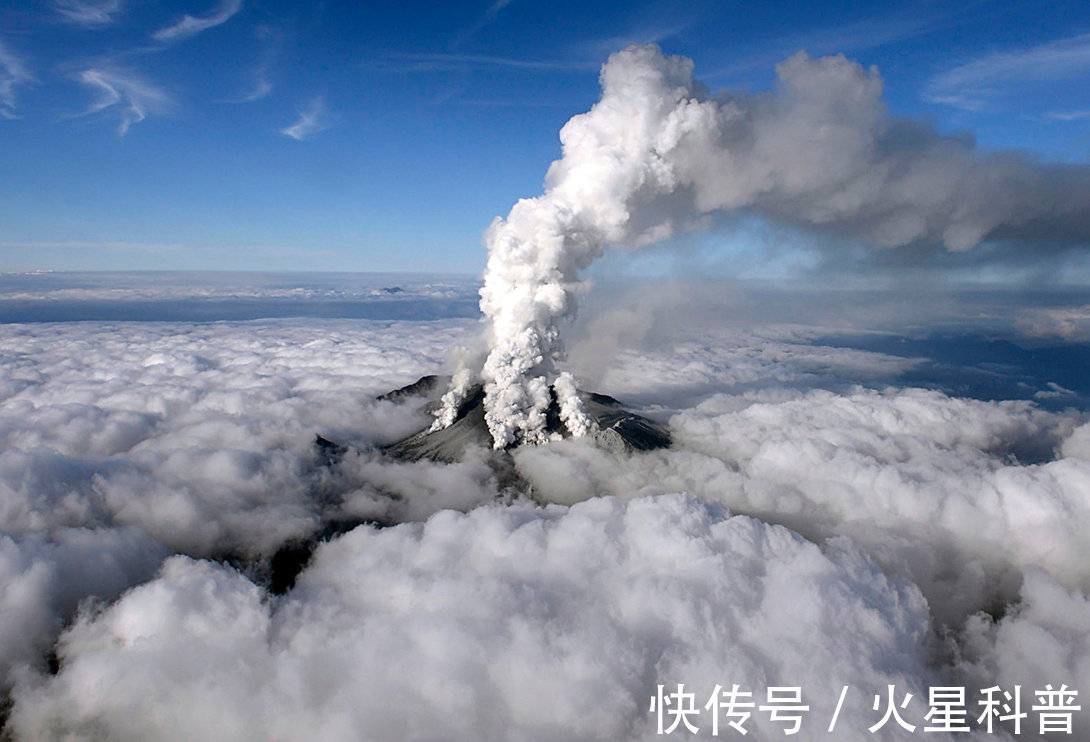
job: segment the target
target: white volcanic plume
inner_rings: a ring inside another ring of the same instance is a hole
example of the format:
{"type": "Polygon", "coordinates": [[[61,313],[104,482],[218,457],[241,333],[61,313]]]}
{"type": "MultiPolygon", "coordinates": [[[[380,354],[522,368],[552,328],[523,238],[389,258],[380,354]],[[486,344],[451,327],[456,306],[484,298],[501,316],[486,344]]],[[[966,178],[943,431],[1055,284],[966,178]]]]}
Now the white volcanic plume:
{"type": "MultiPolygon", "coordinates": [[[[560,132],[564,155],[550,166],[543,195],[517,202],[506,219],[496,219],[485,234],[489,253],[480,305],[491,325],[490,352],[482,368],[487,421],[497,449],[516,442],[544,442],[551,383],[558,379],[555,362],[562,357],[560,322],[573,314],[582,285],[578,275],[608,246],[639,247],[671,235],[677,227],[704,214],[747,209],[770,218],[837,233],[880,247],[936,242],[955,252],[970,249],[987,237],[1067,247],[1090,236],[1090,177],[1085,167],[1045,166],[1017,153],[981,154],[965,137],[945,137],[922,125],[889,117],[881,98],[883,85],[878,73],[840,56],[812,59],[802,51],[776,67],[778,82],[774,93],[710,95],[693,77],[693,63],[652,46],[633,46],[611,56],[601,72],[602,98],[589,112],[573,117],[560,132]]],[[[572,380],[561,373],[555,392],[570,430],[585,430],[572,380]]],[[[450,421],[461,394],[453,388],[436,426],[450,421]]]]}
{"type": "MultiPolygon", "coordinates": [[[[548,385],[561,349],[558,322],[575,311],[574,298],[580,287],[578,273],[600,254],[605,243],[631,239],[633,222],[631,208],[635,200],[652,201],[679,188],[675,171],[659,151],[669,148],[669,139],[680,135],[688,105],[702,106],[695,96],[691,60],[664,56],[657,47],[633,47],[612,56],[602,72],[603,97],[589,113],[572,118],[560,132],[564,155],[549,168],[546,193],[537,198],[519,200],[505,220],[497,219],[485,234],[489,253],[480,307],[492,324],[492,349],[484,365],[486,419],[497,448],[519,440],[534,443],[545,440],[545,413],[551,400],[548,385]],[[665,128],[674,120],[673,133],[665,128]]],[[[580,420],[573,384],[565,378],[556,388],[567,419],[580,420]]],[[[667,236],[652,229],[651,236],[667,236]]]]}

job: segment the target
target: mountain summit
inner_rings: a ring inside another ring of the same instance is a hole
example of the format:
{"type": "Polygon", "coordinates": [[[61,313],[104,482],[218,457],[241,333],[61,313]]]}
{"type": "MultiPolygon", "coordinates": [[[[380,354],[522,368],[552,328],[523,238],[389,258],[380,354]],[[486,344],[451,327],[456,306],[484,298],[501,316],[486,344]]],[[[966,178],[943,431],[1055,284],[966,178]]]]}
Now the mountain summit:
{"type": "MultiPolygon", "coordinates": [[[[423,430],[387,447],[385,452],[404,460],[429,459],[446,462],[461,461],[471,447],[493,448],[493,440],[484,419],[484,389],[480,384],[471,388],[459,408],[454,423],[437,431],[423,430]]],[[[619,401],[609,396],[580,390],[579,395],[586,413],[593,422],[593,433],[587,437],[600,447],[613,451],[643,451],[669,447],[672,441],[668,430],[659,424],[625,409],[619,401]]],[[[383,395],[379,398],[390,401],[407,401],[413,398],[426,397],[425,411],[437,410],[441,394],[449,384],[449,378],[426,376],[411,384],[383,395]]],[[[552,400],[546,414],[547,433],[558,438],[572,437],[561,419],[555,391],[551,390],[552,400]]]]}

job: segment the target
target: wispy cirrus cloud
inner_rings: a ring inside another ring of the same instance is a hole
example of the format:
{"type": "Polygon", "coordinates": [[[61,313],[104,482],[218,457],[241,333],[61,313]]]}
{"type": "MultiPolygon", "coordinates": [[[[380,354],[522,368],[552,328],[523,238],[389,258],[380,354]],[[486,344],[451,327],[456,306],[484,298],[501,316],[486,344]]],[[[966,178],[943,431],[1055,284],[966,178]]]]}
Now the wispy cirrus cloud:
{"type": "Polygon", "coordinates": [[[675,18],[672,23],[662,23],[656,22],[630,28],[622,32],[584,42],[575,46],[575,53],[598,67],[609,55],[618,50],[634,44],[659,44],[680,34],[693,25],[694,21],[688,18],[675,18]]]}
{"type": "Polygon", "coordinates": [[[202,16],[192,16],[187,14],[175,23],[155,32],[152,36],[155,40],[167,42],[190,37],[208,29],[221,25],[226,22],[240,11],[242,7],[242,0],[223,0],[210,12],[202,16]]]}
{"type": "Polygon", "coordinates": [[[498,13],[498,12],[511,3],[512,0],[496,0],[489,8],[486,12],[485,17],[488,18],[494,18],[498,13]]]}
{"type": "Polygon", "coordinates": [[[78,116],[84,116],[115,108],[119,112],[120,118],[118,133],[123,136],[131,125],[144,120],[148,114],[162,112],[173,106],[173,100],[167,93],[150,81],[133,71],[111,68],[88,68],[76,75],[77,80],[95,91],[97,98],[78,116]]]}
{"type": "Polygon", "coordinates": [[[166,251],[176,251],[186,248],[184,244],[117,241],[57,240],[49,241],[33,240],[35,241],[0,241],[0,249],[33,251],[48,250],[113,251],[142,251],[159,253],[166,251]]]}
{"type": "Polygon", "coordinates": [[[993,98],[1019,84],[1070,79],[1090,72],[1090,34],[1083,34],[1020,50],[994,53],[970,61],[931,78],[924,91],[924,98],[929,101],[974,111],[986,108],[993,98]]]}
{"type": "Polygon", "coordinates": [[[456,35],[452,42],[453,46],[458,47],[468,41],[477,34],[484,28],[495,21],[500,11],[510,4],[513,0],[496,0],[489,7],[482,16],[477,19],[474,23],[467,28],[456,35]]]}
{"type": "Polygon", "coordinates": [[[271,93],[273,86],[265,69],[260,69],[255,77],[252,88],[239,101],[243,103],[248,103],[263,99],[271,93]]]}
{"type": "Polygon", "coordinates": [[[961,11],[948,9],[927,12],[892,12],[844,23],[837,23],[782,35],[758,44],[742,45],[723,66],[701,76],[709,80],[728,79],[757,69],[762,70],[775,64],[802,49],[813,55],[848,53],[892,45],[927,33],[949,23],[961,11]]]}
{"type": "Polygon", "coordinates": [[[304,141],[318,133],[327,129],[332,125],[322,96],[316,96],[310,103],[307,108],[300,112],[299,118],[291,125],[280,130],[280,133],[298,141],[304,141]]]}
{"type": "Polygon", "coordinates": [[[19,86],[29,84],[35,80],[24,62],[12,52],[0,40],[0,117],[8,119],[18,118],[14,111],[15,107],[15,89],[19,86]]]}
{"type": "Polygon", "coordinates": [[[489,71],[505,69],[524,74],[582,74],[598,71],[601,61],[582,55],[576,57],[545,60],[524,59],[491,55],[450,52],[432,53],[389,53],[367,63],[369,67],[397,74],[411,74],[454,73],[459,77],[432,99],[431,104],[436,105],[459,102],[458,97],[466,90],[466,77],[470,72],[489,71]]]}
{"type": "Polygon", "coordinates": [[[251,69],[252,76],[249,88],[239,97],[231,102],[240,103],[251,103],[266,98],[274,88],[272,77],[278,55],[283,43],[284,33],[277,28],[264,23],[258,25],[255,30],[255,35],[261,47],[261,52],[257,63],[251,69]]]}
{"type": "Polygon", "coordinates": [[[65,22],[87,28],[95,28],[107,26],[113,23],[117,14],[121,12],[123,5],[122,0],[55,0],[54,9],[65,22]]]}
{"type": "Polygon", "coordinates": [[[380,61],[381,65],[398,72],[428,72],[472,68],[503,67],[531,71],[583,71],[599,69],[601,61],[579,60],[572,61],[560,60],[528,60],[497,56],[476,54],[444,53],[399,53],[388,55],[380,61]]]}
{"type": "Polygon", "coordinates": [[[1073,111],[1051,111],[1046,113],[1045,117],[1053,120],[1062,121],[1073,121],[1088,118],[1090,118],[1090,110],[1077,110],[1073,111]]]}

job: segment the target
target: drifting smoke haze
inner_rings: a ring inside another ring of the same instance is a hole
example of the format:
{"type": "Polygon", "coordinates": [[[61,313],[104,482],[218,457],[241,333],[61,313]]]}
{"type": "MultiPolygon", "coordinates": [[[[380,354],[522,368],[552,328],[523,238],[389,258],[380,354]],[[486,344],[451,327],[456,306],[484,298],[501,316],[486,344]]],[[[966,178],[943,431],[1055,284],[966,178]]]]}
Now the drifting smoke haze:
{"type": "MultiPolygon", "coordinates": [[[[544,195],[519,201],[505,219],[496,219],[486,234],[489,256],[480,306],[490,322],[489,355],[483,366],[488,424],[497,448],[521,441],[543,443],[551,383],[558,378],[556,363],[564,358],[560,324],[574,314],[578,296],[587,289],[579,274],[609,246],[637,247],[656,242],[696,223],[703,214],[744,210],[884,248],[935,242],[952,251],[968,251],[986,238],[1066,248],[1090,238],[1090,171],[1084,166],[1043,165],[1017,153],[983,154],[963,137],[944,137],[926,126],[889,116],[882,100],[882,81],[877,72],[840,56],[813,59],[801,52],[777,66],[776,90],[769,94],[710,93],[694,79],[691,59],[664,55],[657,46],[633,46],[611,56],[601,72],[602,98],[589,112],[572,118],[560,132],[564,155],[549,168],[544,195]]],[[[560,392],[575,386],[562,372],[556,393],[576,416],[577,400],[560,392]]]]}

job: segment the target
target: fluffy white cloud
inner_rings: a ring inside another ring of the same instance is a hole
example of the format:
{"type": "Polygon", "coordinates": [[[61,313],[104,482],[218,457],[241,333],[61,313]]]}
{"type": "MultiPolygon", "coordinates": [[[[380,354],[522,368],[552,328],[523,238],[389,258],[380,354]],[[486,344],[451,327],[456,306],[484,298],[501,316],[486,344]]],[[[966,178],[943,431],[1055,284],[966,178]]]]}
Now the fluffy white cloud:
{"type": "MultiPolygon", "coordinates": [[[[985,614],[973,616],[959,637],[959,668],[964,676],[982,688],[997,685],[1013,696],[1020,685],[1023,711],[1041,703],[1038,692],[1064,687],[1077,691],[1077,695],[1065,703],[1087,709],[1087,693],[1084,689],[1090,686],[1090,601],[1085,592],[1065,588],[1042,571],[1030,571],[1026,576],[1021,592],[1021,601],[997,621],[985,614]]],[[[1083,711],[1073,711],[1071,716],[1074,739],[1090,739],[1090,731],[1083,711]]],[[[1023,723],[1023,733],[1031,737],[1040,731],[1040,718],[1032,712],[1023,723]]]]}
{"type": "Polygon", "coordinates": [[[519,451],[515,462],[537,501],[563,503],[543,510],[505,497],[485,453],[457,465],[393,462],[371,448],[428,425],[426,416],[373,396],[445,367],[448,350],[475,337],[476,322],[265,321],[234,323],[84,323],[0,326],[0,531],[0,684],[17,688],[12,729],[28,739],[71,732],[76,738],[358,737],[365,717],[378,737],[622,739],[654,732],[647,706],[657,682],[683,683],[707,696],[715,683],[799,684],[813,696],[811,727],[822,737],[841,685],[852,685],[843,733],[866,733],[873,695],[891,681],[921,702],[936,663],[948,683],[1002,682],[1041,636],[1035,676],[1080,684],[1084,639],[1063,617],[1086,601],[1090,447],[1082,414],[1045,412],[1028,402],[976,402],[920,389],[888,387],[919,361],[817,344],[822,327],[664,323],[653,316],[600,364],[596,386],[672,426],[673,449],[623,458],[572,441],[519,451]],[[288,595],[273,598],[230,567],[186,558],[169,560],[159,579],[144,583],[166,556],[266,558],[286,540],[312,535],[325,523],[343,518],[409,524],[384,530],[360,529],[324,545],[288,595]],[[333,471],[321,467],[312,445],[315,432],[356,446],[333,471]],[[62,673],[52,679],[43,672],[46,656],[65,624],[62,673]],[[76,610],[89,595],[108,601],[138,585],[110,607],[76,610]],[[930,623],[951,629],[952,645],[941,644],[930,623]],[[973,615],[1008,612],[999,623],[973,615]]]}
{"type": "Polygon", "coordinates": [[[39,670],[66,618],[71,616],[81,602],[91,597],[112,601],[126,588],[150,578],[168,553],[161,545],[134,529],[56,529],[48,539],[38,534],[15,538],[0,534],[0,655],[0,688],[7,690],[20,673],[31,667],[39,670]]]}
{"type": "Polygon", "coordinates": [[[775,523],[783,523],[814,539],[846,534],[869,550],[889,570],[907,574],[923,588],[936,614],[945,623],[957,624],[975,609],[1016,597],[1021,571],[1030,566],[1045,567],[1070,586],[1090,586],[1088,545],[1082,535],[1090,525],[1090,461],[1072,457],[1025,465],[1018,462],[1017,455],[1036,460],[1060,447],[1074,426],[1070,419],[1038,410],[1028,403],[992,403],[953,399],[939,393],[913,389],[881,392],[859,389],[844,395],[826,391],[794,392],[782,389],[738,395],[717,395],[671,418],[675,449],[631,457],[610,456],[575,441],[521,450],[515,455],[520,470],[533,482],[536,495],[562,502],[575,502],[593,494],[632,496],[663,491],[685,491],[775,523]]]}
{"type": "MultiPolygon", "coordinates": [[[[837,722],[839,735],[861,735],[878,720],[868,695],[891,684],[918,697],[936,679],[926,667],[926,603],[912,586],[892,580],[844,542],[821,549],[785,529],[728,513],[690,497],[668,496],[629,502],[601,498],[569,508],[483,507],[464,515],[444,511],[425,522],[380,530],[363,527],[322,547],[290,596],[271,604],[255,586],[228,569],[179,557],[167,562],[159,579],[136,589],[98,617],[80,620],[62,638],[60,675],[20,690],[12,721],[17,734],[40,739],[449,739],[615,740],[656,738],[655,716],[647,711],[657,685],[684,683],[705,701],[717,683],[740,683],[762,701],[767,685],[800,685],[811,708],[801,739],[823,738],[842,685],[854,688],[837,722]]],[[[760,737],[782,733],[764,712],[755,712],[747,726],[760,737]]],[[[711,712],[694,721],[708,733],[711,712]]],[[[908,710],[918,724],[925,707],[908,710]]]]}
{"type": "Polygon", "coordinates": [[[327,321],[320,328],[300,322],[260,322],[233,324],[78,323],[4,326],[0,338],[0,584],[4,585],[0,603],[0,687],[7,687],[22,665],[39,665],[83,597],[114,598],[124,589],[147,579],[170,551],[201,555],[267,557],[289,539],[309,536],[318,530],[330,491],[358,491],[366,482],[344,474],[336,482],[318,463],[313,443],[316,432],[364,447],[408,434],[425,423],[407,410],[374,401],[374,395],[414,380],[416,374],[440,369],[449,342],[456,342],[473,324],[457,321],[430,323],[367,323],[327,321]]]}
{"type": "Polygon", "coordinates": [[[42,531],[55,526],[136,525],[174,549],[194,554],[226,553],[268,554],[291,536],[304,536],[316,530],[321,506],[313,492],[323,483],[312,444],[317,433],[364,445],[396,439],[420,424],[419,419],[373,397],[441,367],[447,343],[456,340],[472,325],[452,321],[430,324],[325,322],[320,333],[305,323],[248,323],[232,325],[81,324],[25,326],[0,336],[0,349],[7,361],[0,369],[0,388],[5,396],[0,412],[0,524],[8,534],[42,531]]]}
{"type": "Polygon", "coordinates": [[[1025,311],[1019,319],[1020,328],[1028,335],[1048,338],[1058,337],[1077,342],[1085,342],[1090,339],[1090,304],[1081,306],[1054,308],[1037,308],[1025,311]]]}

